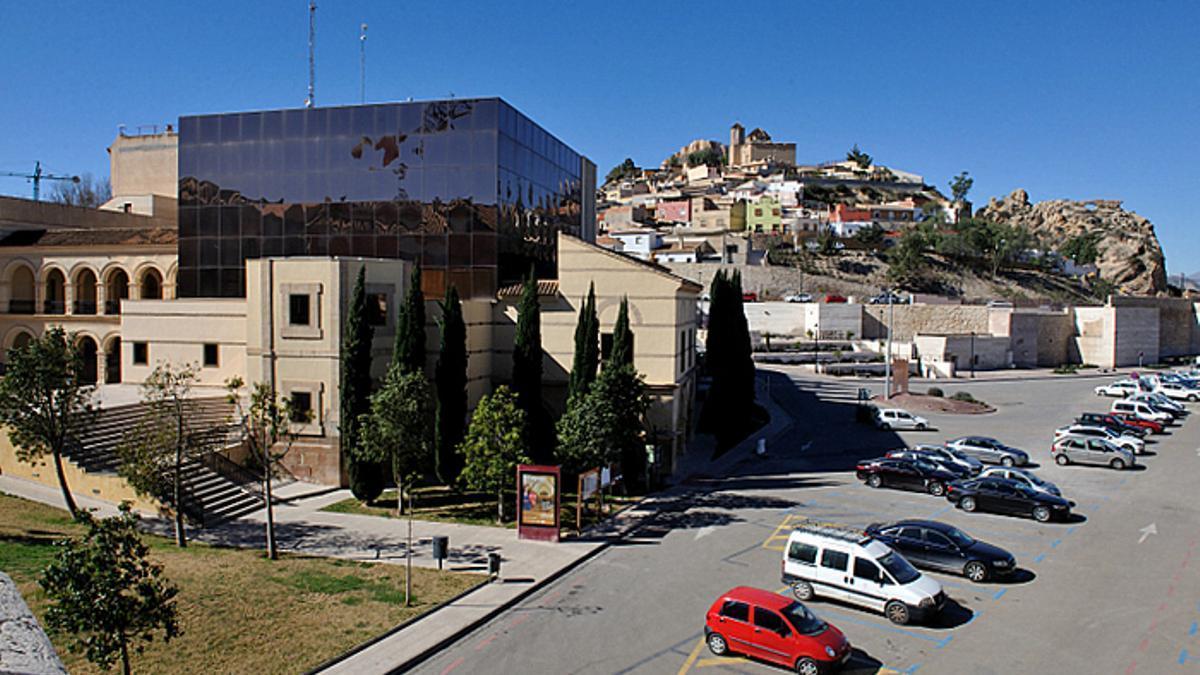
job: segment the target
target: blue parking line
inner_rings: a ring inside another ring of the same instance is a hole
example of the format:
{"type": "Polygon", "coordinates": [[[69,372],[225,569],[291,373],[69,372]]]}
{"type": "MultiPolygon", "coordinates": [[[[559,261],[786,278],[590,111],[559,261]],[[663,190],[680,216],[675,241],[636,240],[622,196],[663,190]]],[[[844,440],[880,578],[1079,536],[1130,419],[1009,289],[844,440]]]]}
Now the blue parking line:
{"type": "Polygon", "coordinates": [[[993,599],[995,600],[999,600],[1007,591],[1007,589],[1000,589],[993,595],[993,599]]]}
{"type": "Polygon", "coordinates": [[[1033,560],[1033,562],[1038,563],[1040,563],[1046,556],[1045,552],[1036,556],[1033,560]]]}
{"type": "Polygon", "coordinates": [[[1056,548],[1062,541],[1061,537],[1060,539],[1055,540],[1050,543],[1050,547],[1052,548],[1056,548]]]}
{"type": "Polygon", "coordinates": [[[954,636],[949,636],[941,640],[909,630],[895,627],[890,625],[885,625],[863,620],[848,614],[844,614],[840,612],[829,612],[823,608],[817,610],[817,614],[832,614],[840,618],[840,620],[858,625],[875,628],[886,632],[890,632],[908,636],[932,643],[938,648],[944,647],[954,636]]]}
{"type": "Polygon", "coordinates": [[[1066,534],[1071,534],[1076,530],[1078,526],[1071,526],[1066,530],[1066,534]]]}
{"type": "Polygon", "coordinates": [[[972,616],[962,625],[968,625],[970,624],[982,615],[983,610],[977,610],[972,612],[972,616]]]}
{"type": "Polygon", "coordinates": [[[1188,632],[1188,636],[1194,636],[1197,632],[1200,627],[1200,623],[1196,622],[1193,622],[1188,632]]]}
{"type": "Polygon", "coordinates": [[[1181,650],[1178,662],[1181,665],[1185,665],[1189,659],[1189,655],[1186,648],[1181,650]]]}
{"type": "Polygon", "coordinates": [[[950,505],[948,505],[936,511],[929,516],[930,519],[934,519],[952,509],[953,507],[950,505]]]}

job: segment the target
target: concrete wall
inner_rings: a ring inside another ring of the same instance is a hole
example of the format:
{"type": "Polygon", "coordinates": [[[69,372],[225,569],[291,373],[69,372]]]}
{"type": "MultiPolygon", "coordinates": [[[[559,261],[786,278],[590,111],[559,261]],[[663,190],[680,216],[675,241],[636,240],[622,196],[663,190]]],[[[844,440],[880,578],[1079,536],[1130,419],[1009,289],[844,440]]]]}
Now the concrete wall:
{"type": "Polygon", "coordinates": [[[1158,307],[1146,307],[1116,306],[1110,309],[1115,322],[1113,330],[1115,341],[1114,360],[1115,366],[1122,366],[1157,363],[1160,359],[1159,345],[1160,327],[1158,307]]]}
{"type": "Polygon", "coordinates": [[[110,179],[113,196],[155,194],[164,196],[175,197],[178,191],[178,135],[174,131],[166,133],[131,136],[120,133],[108,149],[110,156],[110,179]]]}
{"type": "Polygon", "coordinates": [[[1080,307],[1073,310],[1075,327],[1074,332],[1075,351],[1079,356],[1082,363],[1092,364],[1103,367],[1115,367],[1115,336],[1112,331],[1113,321],[1113,312],[1111,307],[1080,307]]]}
{"type": "Polygon", "coordinates": [[[1115,296],[1111,300],[1112,305],[1119,308],[1152,308],[1157,310],[1158,338],[1157,350],[1160,357],[1186,356],[1200,353],[1200,323],[1197,319],[1197,305],[1193,300],[1184,298],[1133,297],[1115,296]]]}
{"type": "MultiPolygon", "coordinates": [[[[87,473],[68,460],[64,458],[63,467],[68,487],[74,495],[90,497],[114,503],[129,501],[136,510],[152,514],[159,514],[160,507],[155,501],[138,496],[131,486],[114,473],[87,473]]],[[[0,474],[36,482],[58,489],[59,485],[52,460],[48,455],[31,464],[18,461],[16,451],[6,428],[0,428],[0,474]]]]}
{"type": "Polygon", "coordinates": [[[166,363],[178,366],[189,364],[196,365],[199,385],[221,386],[229,377],[246,375],[246,301],[242,299],[208,299],[182,300],[132,300],[124,302],[120,321],[122,382],[142,383],[158,365],[166,363]],[[204,347],[206,343],[218,345],[218,362],[216,366],[204,366],[204,347]],[[146,343],[147,364],[134,363],[136,343],[146,343]]]}
{"type": "MultiPolygon", "coordinates": [[[[981,334],[989,334],[989,308],[981,306],[953,305],[893,305],[894,321],[892,332],[893,340],[911,340],[915,334],[967,334],[974,332],[981,334]]],[[[886,337],[889,312],[888,305],[864,305],[863,331],[862,336],[869,339],[886,337]]]]}

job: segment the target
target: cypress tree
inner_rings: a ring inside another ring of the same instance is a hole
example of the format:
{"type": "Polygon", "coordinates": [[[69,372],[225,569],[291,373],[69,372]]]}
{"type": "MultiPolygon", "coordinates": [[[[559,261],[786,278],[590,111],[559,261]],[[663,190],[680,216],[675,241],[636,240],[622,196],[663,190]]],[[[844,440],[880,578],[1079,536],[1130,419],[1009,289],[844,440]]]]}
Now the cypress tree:
{"type": "Polygon", "coordinates": [[[440,349],[435,371],[435,382],[437,397],[435,432],[436,474],[444,484],[455,486],[462,469],[462,459],[456,448],[464,439],[467,408],[467,376],[468,356],[466,340],[466,329],[460,300],[456,288],[452,285],[447,289],[445,299],[440,304],[442,315],[440,321],[440,349]]]}
{"type": "Polygon", "coordinates": [[[599,359],[599,324],[595,306],[594,284],[591,284],[585,301],[581,302],[581,309],[575,332],[575,348],[572,369],[570,375],[568,399],[578,394],[585,394],[596,378],[599,359]]]}
{"type": "Polygon", "coordinates": [[[634,357],[633,348],[633,334],[629,325],[627,297],[623,297],[619,307],[618,316],[614,328],[612,348],[609,357],[609,364],[632,366],[634,357]]]}
{"type": "Polygon", "coordinates": [[[341,345],[340,428],[342,454],[346,461],[350,487],[355,497],[364,502],[372,501],[382,492],[384,477],[383,468],[378,462],[372,461],[363,446],[360,418],[370,412],[371,374],[371,353],[374,331],[366,317],[365,265],[358,273],[346,319],[341,345]]]}
{"type": "Polygon", "coordinates": [[[730,362],[733,373],[733,383],[732,394],[740,405],[744,405],[748,415],[755,398],[755,379],[756,373],[748,324],[744,308],[743,290],[740,271],[734,271],[732,287],[729,291],[732,306],[730,326],[731,326],[730,362]]]}
{"type": "Polygon", "coordinates": [[[705,367],[711,378],[711,382],[699,422],[701,431],[714,431],[720,423],[724,412],[724,405],[720,398],[724,392],[723,385],[728,364],[725,355],[727,341],[726,336],[728,325],[726,318],[726,306],[728,301],[726,296],[727,278],[724,270],[719,270],[710,285],[705,361],[705,367]]]}
{"type": "Polygon", "coordinates": [[[413,264],[409,286],[397,317],[395,342],[392,362],[406,371],[424,372],[426,360],[425,310],[423,296],[421,290],[421,271],[419,265],[413,264]]]}
{"type": "Polygon", "coordinates": [[[519,407],[524,411],[526,420],[526,441],[536,462],[546,462],[550,460],[543,426],[545,417],[542,406],[542,381],[543,369],[540,330],[540,308],[537,290],[537,282],[532,269],[525,282],[519,305],[513,349],[512,383],[519,407]]]}

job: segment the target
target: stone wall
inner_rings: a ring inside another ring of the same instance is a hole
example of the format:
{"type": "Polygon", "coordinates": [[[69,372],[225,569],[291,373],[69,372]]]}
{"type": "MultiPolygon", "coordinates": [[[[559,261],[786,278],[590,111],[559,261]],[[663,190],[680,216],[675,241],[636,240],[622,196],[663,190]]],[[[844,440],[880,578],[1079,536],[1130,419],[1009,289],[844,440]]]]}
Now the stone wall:
{"type": "Polygon", "coordinates": [[[65,675],[67,671],[58,657],[50,641],[18,591],[14,581],[7,575],[0,571],[0,673],[18,673],[30,675],[65,675]]]}
{"type": "MultiPolygon", "coordinates": [[[[989,335],[989,308],[982,306],[954,305],[895,305],[892,309],[894,313],[893,340],[911,340],[915,334],[968,334],[972,332],[989,335]]],[[[889,313],[888,305],[863,305],[863,338],[886,338],[889,313]]]]}
{"type": "Polygon", "coordinates": [[[1200,351],[1200,325],[1197,321],[1197,304],[1191,299],[1177,298],[1114,296],[1111,300],[1112,305],[1119,308],[1152,308],[1157,310],[1158,338],[1157,350],[1160,358],[1195,354],[1200,351]]]}

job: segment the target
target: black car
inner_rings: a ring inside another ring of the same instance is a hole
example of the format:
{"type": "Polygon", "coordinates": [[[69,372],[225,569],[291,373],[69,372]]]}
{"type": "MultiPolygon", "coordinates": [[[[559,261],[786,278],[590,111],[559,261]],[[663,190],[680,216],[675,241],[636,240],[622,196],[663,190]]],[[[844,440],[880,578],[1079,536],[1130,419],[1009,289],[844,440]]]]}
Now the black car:
{"type": "Polygon", "coordinates": [[[906,459],[885,457],[861,462],[856,468],[856,476],[874,489],[885,486],[920,490],[936,496],[941,496],[945,494],[947,484],[960,478],[958,474],[940,468],[929,462],[917,459],[906,459]]]}
{"type": "Polygon", "coordinates": [[[972,477],[976,473],[966,466],[951,463],[942,456],[926,450],[902,448],[885,453],[885,457],[891,459],[917,460],[929,463],[942,470],[955,474],[958,480],[972,477]]]}
{"type": "Polygon", "coordinates": [[[1132,435],[1139,438],[1144,438],[1148,433],[1147,429],[1128,424],[1108,413],[1083,413],[1076,419],[1076,423],[1102,426],[1120,434],[1132,435]]]}
{"type": "Polygon", "coordinates": [[[1016,570],[1015,557],[1001,548],[976,540],[952,525],[929,520],[903,520],[892,523],[868,525],[866,533],[899,552],[916,567],[920,568],[961,574],[975,582],[1011,575],[1016,570]]]}
{"type": "Polygon", "coordinates": [[[1009,479],[995,478],[978,478],[952,483],[946,487],[945,496],[952,503],[969,512],[978,510],[1019,515],[1029,515],[1039,522],[1047,522],[1054,518],[1066,518],[1074,502],[1047,493],[1036,491],[1025,485],[1009,479]]]}

